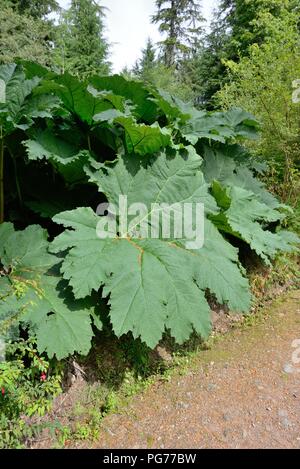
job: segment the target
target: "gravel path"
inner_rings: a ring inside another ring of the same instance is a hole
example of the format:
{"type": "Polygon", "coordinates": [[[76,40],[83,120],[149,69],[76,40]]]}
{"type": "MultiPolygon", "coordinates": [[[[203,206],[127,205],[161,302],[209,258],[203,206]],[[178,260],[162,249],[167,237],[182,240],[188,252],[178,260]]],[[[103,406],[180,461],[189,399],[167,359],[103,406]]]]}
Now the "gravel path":
{"type": "Polygon", "coordinates": [[[198,354],[185,374],[174,375],[169,382],[159,382],[150,387],[146,392],[134,398],[129,407],[120,414],[108,416],[104,421],[100,439],[95,446],[99,448],[300,448],[300,291],[293,291],[282,300],[274,304],[267,313],[264,321],[254,326],[231,332],[219,340],[212,350],[198,354]]]}

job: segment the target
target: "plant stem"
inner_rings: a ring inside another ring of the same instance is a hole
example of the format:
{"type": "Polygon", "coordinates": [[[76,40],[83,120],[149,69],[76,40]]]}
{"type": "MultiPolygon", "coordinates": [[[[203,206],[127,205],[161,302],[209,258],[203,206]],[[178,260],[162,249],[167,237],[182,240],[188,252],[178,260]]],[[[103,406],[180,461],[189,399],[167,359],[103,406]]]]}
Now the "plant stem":
{"type": "Polygon", "coordinates": [[[1,127],[0,144],[0,224],[4,222],[4,140],[2,136],[2,129],[1,127]]]}
{"type": "Polygon", "coordinates": [[[89,151],[92,152],[91,145],[90,134],[87,135],[88,147],[89,151]]]}
{"type": "Polygon", "coordinates": [[[15,181],[17,192],[18,197],[20,206],[21,207],[23,206],[23,202],[21,190],[18,175],[17,170],[17,166],[15,158],[11,151],[8,149],[10,155],[12,159],[14,168],[15,181]]]}

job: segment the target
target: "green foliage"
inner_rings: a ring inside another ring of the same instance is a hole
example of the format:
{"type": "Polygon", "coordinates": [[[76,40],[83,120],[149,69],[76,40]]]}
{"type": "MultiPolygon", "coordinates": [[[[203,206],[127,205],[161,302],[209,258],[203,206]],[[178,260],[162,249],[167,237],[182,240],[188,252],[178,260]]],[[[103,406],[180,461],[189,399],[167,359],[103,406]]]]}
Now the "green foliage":
{"type": "Polygon", "coordinates": [[[162,1],[160,0],[156,2],[157,8],[157,13],[152,17],[152,21],[159,24],[159,28],[165,39],[159,43],[161,53],[156,58],[156,51],[150,39],[148,41],[145,49],[142,50],[142,57],[136,64],[132,71],[133,75],[144,81],[152,84],[156,87],[172,94],[185,101],[195,101],[195,97],[198,95],[195,83],[199,81],[199,77],[193,74],[190,69],[198,50],[202,47],[203,35],[203,29],[202,24],[204,20],[201,13],[201,5],[199,1],[162,1]]]}
{"type": "Polygon", "coordinates": [[[263,183],[258,178],[254,176],[253,171],[254,170],[263,174],[267,167],[262,166],[255,160],[250,158],[250,155],[243,149],[237,145],[223,146],[213,149],[207,146],[203,150],[204,157],[203,170],[206,180],[211,183],[216,179],[223,185],[232,187],[235,186],[253,192],[258,200],[271,208],[279,208],[280,204],[277,198],[268,191],[266,189],[263,183]],[[228,156],[232,157],[229,160],[228,156]]]}
{"type": "Polygon", "coordinates": [[[51,45],[49,39],[49,26],[40,21],[33,18],[19,13],[8,7],[0,8],[0,63],[12,63],[18,59],[35,61],[46,66],[51,66],[52,62],[51,45]]]}
{"type": "Polygon", "coordinates": [[[156,64],[157,63],[156,58],[156,53],[154,45],[151,39],[149,38],[148,37],[147,43],[145,49],[142,50],[142,59],[138,60],[134,68],[134,71],[135,75],[139,76],[142,80],[148,81],[148,75],[156,64]]]}
{"type": "Polygon", "coordinates": [[[21,15],[31,16],[36,19],[40,19],[44,18],[51,13],[59,10],[59,3],[55,0],[8,0],[7,3],[21,15]]]}
{"type": "Polygon", "coordinates": [[[55,61],[62,73],[69,72],[83,79],[96,74],[108,74],[110,67],[108,60],[108,44],[104,36],[104,26],[103,22],[105,14],[104,8],[100,6],[93,0],[72,0],[70,8],[61,15],[60,23],[56,30],[55,61]]]}
{"type": "Polygon", "coordinates": [[[296,204],[298,199],[299,163],[299,105],[292,100],[293,92],[292,83],[300,74],[299,45],[299,35],[297,25],[297,16],[288,12],[284,17],[270,19],[267,15],[261,16],[260,23],[265,25],[269,32],[269,38],[261,45],[254,44],[249,50],[249,56],[240,59],[238,63],[231,61],[226,63],[229,76],[229,82],[217,95],[218,101],[225,110],[235,105],[240,106],[259,117],[262,124],[262,138],[251,146],[257,155],[262,159],[268,162],[272,171],[271,175],[276,176],[276,181],[274,189],[285,201],[296,204]]]}
{"type": "Polygon", "coordinates": [[[162,58],[157,56],[156,49],[150,38],[149,37],[145,49],[142,50],[142,57],[136,63],[132,70],[124,70],[123,72],[128,79],[135,77],[146,83],[152,84],[156,87],[177,97],[185,101],[194,101],[195,95],[191,83],[186,80],[186,74],[183,72],[191,61],[189,60],[182,62],[176,66],[166,66],[162,58]]]}
{"type": "MultiPolygon", "coordinates": [[[[142,77],[144,81],[154,85],[157,88],[165,92],[167,92],[186,102],[190,101],[191,103],[194,99],[195,95],[189,83],[186,83],[183,79],[182,70],[181,66],[178,70],[174,67],[169,67],[165,66],[162,62],[158,60],[154,66],[150,68],[144,73],[142,77]]],[[[139,79],[139,74],[137,76],[139,79]]]]}
{"type": "Polygon", "coordinates": [[[212,25],[212,30],[206,38],[205,41],[205,47],[199,50],[190,60],[185,63],[185,69],[184,71],[185,79],[189,81],[190,85],[196,96],[196,104],[201,108],[212,110],[215,109],[215,104],[212,98],[218,90],[219,91],[226,75],[226,69],[222,61],[226,58],[226,51],[224,47],[226,43],[226,32],[219,28],[219,22],[217,18],[212,25]]]}
{"type": "Polygon", "coordinates": [[[249,244],[251,248],[268,263],[268,257],[274,258],[278,251],[294,251],[292,243],[298,244],[298,236],[282,231],[278,234],[267,231],[257,222],[262,221],[271,223],[276,222],[281,219],[281,214],[277,211],[258,201],[255,194],[239,187],[234,187],[223,189],[218,182],[214,182],[212,186],[212,191],[219,205],[223,209],[221,213],[213,217],[216,224],[221,230],[241,238],[249,244]]]}
{"type": "MultiPolygon", "coordinates": [[[[226,71],[225,62],[230,61],[239,62],[240,58],[248,57],[250,48],[255,45],[260,46],[277,35],[277,31],[273,23],[285,21],[292,16],[296,17],[299,23],[299,14],[296,10],[293,0],[222,0],[215,13],[210,32],[205,39],[205,46],[199,50],[188,67],[187,73],[190,78],[192,86],[200,97],[199,104],[207,108],[214,109],[217,105],[213,96],[229,81],[226,71]]],[[[260,95],[257,90],[256,96],[260,95]]]]}
{"type": "Polygon", "coordinates": [[[152,23],[158,23],[160,32],[167,37],[161,43],[162,52],[164,63],[167,67],[172,67],[184,57],[195,50],[199,46],[200,38],[203,31],[202,24],[204,20],[201,13],[201,5],[199,0],[188,0],[184,1],[178,0],[156,0],[157,13],[152,18],[152,23]]]}
{"type": "Polygon", "coordinates": [[[192,144],[196,144],[199,140],[204,138],[219,142],[224,143],[228,140],[233,139],[239,140],[247,138],[248,139],[254,140],[258,138],[257,131],[259,127],[258,122],[254,119],[252,115],[239,108],[232,108],[226,113],[219,112],[211,113],[193,111],[193,117],[185,125],[181,127],[181,131],[186,139],[192,144]]]}
{"type": "Polygon", "coordinates": [[[0,437],[0,448],[23,448],[25,441],[33,438],[38,434],[42,426],[35,422],[33,418],[42,416],[51,409],[52,400],[61,392],[61,373],[59,369],[51,370],[49,361],[39,356],[37,352],[34,340],[31,339],[26,341],[22,340],[13,343],[9,342],[6,346],[6,357],[7,361],[0,362],[0,422],[1,426],[0,437]],[[31,425],[27,425],[30,418],[31,420],[31,425]]]}
{"type": "Polygon", "coordinates": [[[37,86],[40,80],[37,76],[28,80],[21,65],[9,64],[0,67],[0,78],[4,87],[4,101],[0,103],[0,117],[1,139],[13,132],[16,128],[27,129],[33,124],[33,118],[40,118],[52,117],[51,110],[58,106],[59,101],[57,97],[41,94],[33,95],[33,91],[37,86]]]}
{"type": "Polygon", "coordinates": [[[290,0],[253,0],[245,5],[245,0],[222,0],[220,7],[220,13],[223,17],[224,26],[230,30],[227,48],[227,58],[233,60],[242,55],[248,55],[249,46],[255,44],[262,45],[270,34],[269,24],[275,19],[284,18],[290,11],[292,3],[290,0]]]}
{"type": "MultiPolygon", "coordinates": [[[[153,348],[167,331],[180,343],[187,340],[194,330],[204,338],[210,332],[210,310],[206,293],[213,295],[218,302],[237,312],[247,312],[251,303],[248,281],[239,258],[239,251],[246,243],[268,263],[281,250],[293,250],[299,239],[280,230],[288,209],[279,203],[255,176],[265,168],[252,159],[240,144],[247,139],[256,140],[259,124],[252,115],[237,108],[221,113],[201,112],[152,86],[118,76],[92,78],[84,83],[67,74],[56,75],[31,64],[25,64],[24,69],[11,66],[1,67],[0,72],[10,86],[15,83],[22,96],[3,109],[3,128],[5,132],[5,143],[16,158],[20,190],[26,211],[18,212],[13,185],[6,184],[6,202],[19,226],[28,228],[16,231],[11,223],[1,224],[1,286],[0,313],[7,334],[12,333],[14,324],[27,328],[30,335],[36,338],[38,352],[60,359],[74,353],[87,354],[96,328],[109,319],[114,332],[118,337],[129,333],[153,348]],[[165,235],[165,228],[161,216],[168,203],[170,226],[175,226],[176,211],[184,202],[203,203],[205,207],[204,246],[190,249],[190,239],[186,236],[165,235]],[[95,214],[100,201],[118,205],[120,195],[127,196],[129,204],[143,204],[144,209],[128,216],[129,226],[124,226],[121,218],[95,214]],[[37,220],[46,225],[53,240],[49,244],[47,231],[29,224],[37,220]],[[97,235],[99,228],[108,227],[112,237],[101,238],[97,235]],[[35,110],[35,101],[48,103],[35,110]],[[154,238],[148,235],[153,228],[156,234],[154,238]],[[39,218],[32,210],[44,217],[39,218]]],[[[14,165],[5,166],[5,182],[14,174],[14,165]]]]}
{"type": "Polygon", "coordinates": [[[60,260],[48,253],[47,233],[38,226],[31,225],[24,231],[14,231],[12,224],[3,223],[0,227],[0,231],[2,243],[0,256],[3,271],[5,276],[0,278],[0,303],[1,317],[12,327],[16,320],[20,323],[29,324],[31,333],[37,337],[37,346],[40,353],[45,352],[51,358],[55,355],[59,359],[73,353],[75,350],[83,354],[87,354],[90,348],[93,334],[91,323],[93,316],[97,323],[97,327],[101,327],[100,322],[96,318],[92,299],[82,302],[75,301],[69,290],[53,268],[60,260]]]}
{"type": "Polygon", "coordinates": [[[4,219],[4,180],[3,173],[6,153],[9,153],[13,161],[15,173],[15,179],[20,204],[22,197],[20,190],[16,165],[15,155],[10,150],[9,138],[17,129],[22,130],[30,128],[33,124],[33,119],[42,118],[52,118],[50,111],[57,107],[59,101],[57,97],[44,94],[33,95],[33,91],[38,85],[40,78],[36,76],[30,79],[27,79],[23,70],[22,66],[13,64],[0,66],[0,77],[3,96],[0,105],[0,224],[4,219]]]}
{"type": "Polygon", "coordinates": [[[158,152],[163,147],[170,145],[170,134],[162,132],[159,126],[149,126],[142,124],[137,124],[132,118],[126,117],[118,117],[113,121],[125,129],[125,147],[127,153],[135,153],[139,155],[144,155],[158,152]]]}
{"type": "Polygon", "coordinates": [[[89,153],[82,151],[78,152],[78,148],[67,140],[55,135],[49,130],[33,133],[34,139],[28,140],[24,142],[27,154],[29,160],[41,160],[44,158],[48,160],[62,175],[67,183],[75,183],[83,177],[83,165],[89,160],[89,153]]]}
{"type": "MultiPolygon", "coordinates": [[[[151,215],[151,203],[164,203],[179,204],[185,201],[206,202],[207,211],[215,211],[215,202],[209,195],[200,169],[201,159],[184,161],[179,154],[169,162],[165,155],[161,155],[149,170],[140,169],[134,176],[127,169],[128,162],[120,160],[116,167],[106,175],[94,173],[91,180],[97,183],[110,202],[114,202],[120,194],[127,195],[129,204],[137,202],[144,203],[148,208],[148,212],[130,220],[133,224],[131,233],[120,232],[118,239],[103,240],[97,239],[96,228],[100,219],[89,209],[79,209],[73,212],[66,212],[55,217],[54,221],[74,229],[59,236],[54,242],[52,248],[57,252],[72,248],[62,267],[64,278],[68,279],[77,298],[85,297],[102,284],[106,285],[104,296],[110,295],[111,311],[110,315],[114,330],[118,336],[130,331],[152,347],[158,343],[165,328],[169,329],[178,342],[186,340],[192,331],[191,325],[205,338],[209,330],[208,313],[209,309],[201,289],[210,288],[220,301],[228,302],[232,308],[247,310],[249,303],[246,281],[242,278],[236,265],[238,261],[235,252],[219,235],[212,225],[207,221],[207,236],[212,244],[199,252],[184,250],[187,240],[182,240],[179,244],[174,240],[139,239],[134,230],[138,227],[145,232],[146,227],[139,225],[151,215]],[[214,285],[211,278],[218,278],[218,270],[216,254],[218,249],[224,253],[223,266],[229,276],[235,277],[236,291],[232,291],[225,279],[221,278],[214,285]],[[189,302],[189,312],[185,311],[185,303],[189,302]],[[85,251],[88,240],[89,252],[85,251]],[[121,266],[128,266],[128,271],[121,266]],[[115,258],[115,266],[111,261],[115,258]]],[[[148,237],[142,234],[142,238],[148,237]]]]}
{"type": "Polygon", "coordinates": [[[105,74],[109,72],[110,64],[108,60],[109,52],[109,45],[104,36],[104,22],[105,10],[93,0],[73,0],[67,10],[61,9],[57,0],[2,0],[0,15],[0,63],[11,63],[17,60],[26,60],[35,61],[53,70],[63,72],[71,72],[82,79],[97,73],[105,74]],[[55,21],[53,13],[59,13],[59,22],[55,21]]]}

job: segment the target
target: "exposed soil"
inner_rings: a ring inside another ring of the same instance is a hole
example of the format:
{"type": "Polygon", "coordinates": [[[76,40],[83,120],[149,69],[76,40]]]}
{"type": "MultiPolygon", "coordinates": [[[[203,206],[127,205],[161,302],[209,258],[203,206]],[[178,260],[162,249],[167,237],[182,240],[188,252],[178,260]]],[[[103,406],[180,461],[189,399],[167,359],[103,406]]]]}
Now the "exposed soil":
{"type": "MultiPolygon", "coordinates": [[[[262,321],[252,327],[237,328],[222,337],[211,350],[204,351],[197,355],[188,370],[173,375],[169,382],[159,381],[142,394],[135,397],[127,408],[121,413],[108,416],[103,420],[100,438],[93,446],[97,448],[300,448],[300,363],[294,362],[300,354],[295,347],[295,340],[300,339],[300,291],[293,291],[264,312],[262,321]]],[[[86,442],[81,447],[88,446],[86,442]]]]}

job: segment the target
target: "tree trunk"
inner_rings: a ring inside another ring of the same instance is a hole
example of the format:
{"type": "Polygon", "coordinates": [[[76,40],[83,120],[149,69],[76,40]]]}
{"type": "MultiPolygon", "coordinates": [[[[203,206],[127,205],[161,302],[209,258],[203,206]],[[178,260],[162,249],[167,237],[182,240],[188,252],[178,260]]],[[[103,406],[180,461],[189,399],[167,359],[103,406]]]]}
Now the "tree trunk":
{"type": "Polygon", "coordinates": [[[176,27],[175,27],[177,11],[176,4],[175,0],[171,0],[171,8],[170,29],[170,44],[167,44],[166,51],[166,65],[167,67],[171,67],[174,65],[175,61],[175,49],[177,40],[176,33],[176,27]]]}

